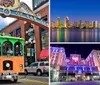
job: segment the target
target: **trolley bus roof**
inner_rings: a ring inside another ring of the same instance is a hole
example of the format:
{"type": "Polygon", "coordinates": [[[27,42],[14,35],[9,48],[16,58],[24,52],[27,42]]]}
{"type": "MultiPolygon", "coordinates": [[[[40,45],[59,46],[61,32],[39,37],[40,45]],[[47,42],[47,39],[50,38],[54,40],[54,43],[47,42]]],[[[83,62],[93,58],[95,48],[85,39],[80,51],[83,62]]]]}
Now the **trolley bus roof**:
{"type": "Polygon", "coordinates": [[[14,39],[17,40],[15,39],[19,40],[17,39],[21,40],[25,40],[22,38],[9,36],[1,36],[0,34],[0,38],[5,38],[10,39],[14,39]]]}

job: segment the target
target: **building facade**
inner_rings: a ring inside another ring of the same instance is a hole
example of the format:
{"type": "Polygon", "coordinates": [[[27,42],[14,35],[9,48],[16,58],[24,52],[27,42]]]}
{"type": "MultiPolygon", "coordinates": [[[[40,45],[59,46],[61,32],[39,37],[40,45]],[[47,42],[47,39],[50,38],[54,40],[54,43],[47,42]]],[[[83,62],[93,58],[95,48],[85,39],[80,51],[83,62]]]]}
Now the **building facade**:
{"type": "Polygon", "coordinates": [[[50,58],[51,70],[51,74],[53,75],[51,80],[54,81],[52,80],[56,81],[65,80],[66,82],[66,78],[68,80],[74,78],[75,78],[75,82],[76,81],[79,79],[83,80],[86,79],[88,80],[88,78],[91,79],[100,78],[99,76],[100,70],[100,50],[92,50],[92,51],[86,59],[82,58],[80,54],[70,54],[70,56],[68,57],[66,57],[65,49],[63,47],[57,48],[59,47],[51,47],[50,52],[50,58]]]}
{"type": "Polygon", "coordinates": [[[90,66],[97,66],[100,73],[100,50],[92,50],[91,52],[86,59],[86,63],[90,66]]]}
{"type": "Polygon", "coordinates": [[[66,66],[67,65],[66,62],[66,57],[64,48],[52,47],[50,49],[51,54],[50,55],[50,65],[51,63],[52,67],[53,65],[56,70],[60,70],[60,66],[66,66]]]}

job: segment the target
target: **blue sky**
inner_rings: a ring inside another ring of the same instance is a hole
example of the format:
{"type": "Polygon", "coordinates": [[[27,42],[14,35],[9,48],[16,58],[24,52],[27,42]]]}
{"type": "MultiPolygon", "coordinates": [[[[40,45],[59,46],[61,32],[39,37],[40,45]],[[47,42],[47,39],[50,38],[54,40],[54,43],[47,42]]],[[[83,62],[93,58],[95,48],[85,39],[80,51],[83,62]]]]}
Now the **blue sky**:
{"type": "Polygon", "coordinates": [[[80,19],[84,21],[87,21],[85,20],[89,21],[98,20],[96,21],[100,22],[100,0],[51,0],[51,21],[56,21],[57,17],[60,17],[63,22],[64,18],[64,17],[68,16],[71,22],[75,21],[79,21],[80,19]]]}

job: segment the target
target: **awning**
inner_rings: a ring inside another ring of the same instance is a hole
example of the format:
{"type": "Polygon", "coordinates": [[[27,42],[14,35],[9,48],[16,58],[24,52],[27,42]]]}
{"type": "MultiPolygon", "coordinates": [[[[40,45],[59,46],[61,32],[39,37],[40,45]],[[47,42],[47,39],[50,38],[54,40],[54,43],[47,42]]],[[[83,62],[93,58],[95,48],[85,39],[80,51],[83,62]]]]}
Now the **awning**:
{"type": "Polygon", "coordinates": [[[40,54],[39,58],[40,60],[43,59],[48,59],[49,57],[49,50],[47,49],[45,49],[41,51],[40,54]]]}

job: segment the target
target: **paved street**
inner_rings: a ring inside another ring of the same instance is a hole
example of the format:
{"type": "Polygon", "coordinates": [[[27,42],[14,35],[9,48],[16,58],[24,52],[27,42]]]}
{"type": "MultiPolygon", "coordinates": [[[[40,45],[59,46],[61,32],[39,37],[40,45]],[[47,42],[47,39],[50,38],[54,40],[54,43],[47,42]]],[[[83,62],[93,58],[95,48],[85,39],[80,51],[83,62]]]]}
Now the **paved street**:
{"type": "Polygon", "coordinates": [[[59,82],[61,83],[58,82],[52,83],[49,85],[100,85],[100,81],[88,81],[84,82],[59,82]]]}
{"type": "Polygon", "coordinates": [[[29,76],[24,77],[26,76],[19,76],[19,79],[17,83],[14,83],[10,81],[0,81],[0,85],[50,85],[48,84],[49,78],[46,76],[39,76],[27,75],[29,76]]]}

